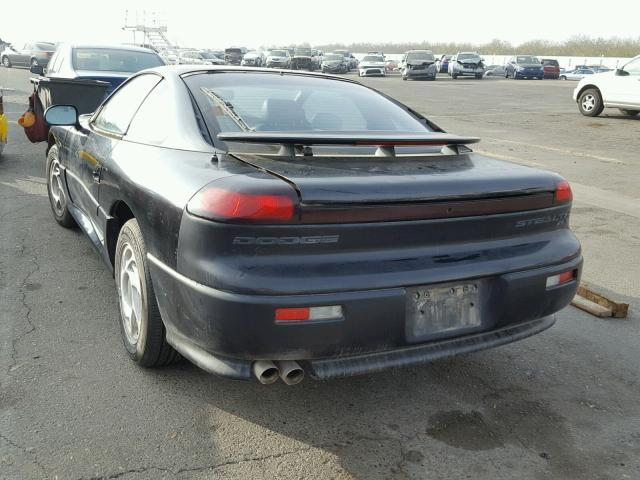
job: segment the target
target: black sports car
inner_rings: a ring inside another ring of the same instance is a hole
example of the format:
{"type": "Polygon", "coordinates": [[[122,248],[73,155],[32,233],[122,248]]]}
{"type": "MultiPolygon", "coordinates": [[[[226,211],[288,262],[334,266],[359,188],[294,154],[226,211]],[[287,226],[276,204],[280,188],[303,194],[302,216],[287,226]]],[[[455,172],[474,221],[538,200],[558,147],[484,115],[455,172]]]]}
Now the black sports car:
{"type": "Polygon", "coordinates": [[[178,357],[176,351],[207,371],[233,378],[297,383],[306,373],[317,379],[371,372],[501,345],[540,332],[555,323],[554,313],[566,306],[575,293],[582,266],[581,248],[568,225],[572,196],[569,184],[558,175],[476,155],[466,146],[478,140],[448,134],[410,108],[355,81],[317,74],[230,67],[172,66],[143,71],[125,82],[92,114],[78,117],[73,106],[53,106],[44,114],[51,127],[46,165],[49,197],[55,219],[64,227],[80,226],[114,272],[119,298],[122,336],[129,355],[142,366],[161,366],[178,357]]]}

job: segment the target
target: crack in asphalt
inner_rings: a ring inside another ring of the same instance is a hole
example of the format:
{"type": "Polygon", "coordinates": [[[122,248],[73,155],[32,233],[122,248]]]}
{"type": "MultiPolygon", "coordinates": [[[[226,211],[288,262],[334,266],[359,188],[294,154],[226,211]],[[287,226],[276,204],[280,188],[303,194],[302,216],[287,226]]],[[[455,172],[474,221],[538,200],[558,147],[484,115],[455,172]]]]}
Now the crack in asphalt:
{"type": "MultiPolygon", "coordinates": [[[[36,254],[31,256],[31,261],[34,266],[25,276],[21,283],[20,290],[21,295],[20,299],[21,303],[21,310],[25,310],[24,319],[28,326],[28,330],[19,334],[20,335],[13,336],[11,343],[10,359],[11,360],[7,368],[7,374],[12,376],[12,370],[17,366],[16,349],[18,344],[27,336],[36,330],[37,328],[29,316],[31,316],[32,308],[27,301],[27,293],[26,286],[29,282],[31,276],[40,271],[40,265],[36,254]]],[[[20,253],[24,255],[25,249],[25,243],[28,235],[25,235],[20,242],[20,253]]]]}
{"type": "Polygon", "coordinates": [[[43,466],[38,459],[36,451],[34,450],[31,451],[15,442],[8,437],[0,433],[0,439],[2,439],[15,448],[23,452],[24,454],[33,458],[33,462],[43,474],[46,478],[47,474],[46,470],[43,466]]]}
{"type": "Polygon", "coordinates": [[[111,480],[121,478],[126,475],[138,473],[143,473],[154,470],[171,473],[175,476],[185,473],[208,471],[213,471],[227,466],[240,465],[246,463],[256,462],[283,457],[308,451],[315,449],[322,449],[322,446],[308,446],[297,449],[291,451],[257,457],[237,459],[238,460],[230,460],[214,464],[197,467],[182,468],[175,470],[166,467],[154,466],[144,467],[136,469],[130,469],[105,475],[89,477],[81,477],[76,480],[111,480]]]}

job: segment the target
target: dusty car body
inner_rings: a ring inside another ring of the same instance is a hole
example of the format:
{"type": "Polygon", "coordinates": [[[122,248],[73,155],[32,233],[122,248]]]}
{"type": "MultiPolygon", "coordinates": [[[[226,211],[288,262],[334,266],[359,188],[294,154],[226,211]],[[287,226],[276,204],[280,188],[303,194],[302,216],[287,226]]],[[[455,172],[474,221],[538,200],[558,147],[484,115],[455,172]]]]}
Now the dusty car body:
{"type": "Polygon", "coordinates": [[[353,81],[325,75],[268,70],[173,66],[143,71],[121,86],[93,116],[76,117],[72,107],[58,106],[47,110],[47,120],[53,124],[47,158],[48,193],[54,218],[63,226],[79,225],[115,275],[124,345],[131,358],[143,366],[160,366],[174,359],[176,351],[207,371],[232,378],[295,383],[305,374],[323,379],[424,363],[438,358],[493,347],[530,336],[554,325],[554,313],[567,305],[575,293],[582,266],[580,245],[568,226],[572,195],[568,183],[556,174],[477,155],[468,147],[479,139],[450,135],[406,106],[353,81]]]}
{"type": "Polygon", "coordinates": [[[472,76],[477,79],[482,79],[485,72],[485,67],[482,59],[478,53],[472,52],[460,52],[451,59],[448,65],[448,72],[451,77],[455,79],[461,76],[472,76]]]}

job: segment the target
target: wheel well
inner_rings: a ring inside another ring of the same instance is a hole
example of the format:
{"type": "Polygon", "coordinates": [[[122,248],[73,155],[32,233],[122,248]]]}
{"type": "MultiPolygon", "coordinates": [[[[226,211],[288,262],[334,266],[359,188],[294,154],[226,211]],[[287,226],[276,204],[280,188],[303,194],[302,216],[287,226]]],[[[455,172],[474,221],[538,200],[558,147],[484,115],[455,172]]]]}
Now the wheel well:
{"type": "Polygon", "coordinates": [[[598,87],[594,85],[588,84],[590,85],[586,85],[583,87],[581,89],[578,93],[576,97],[576,101],[579,100],[580,97],[585,90],[590,89],[594,89],[599,93],[601,98],[602,98],[602,94],[598,87]]]}
{"type": "Polygon", "coordinates": [[[135,217],[129,206],[123,201],[118,201],[111,207],[110,218],[107,223],[106,233],[105,238],[110,261],[112,266],[115,266],[115,254],[119,233],[123,225],[129,220],[135,217]]]}

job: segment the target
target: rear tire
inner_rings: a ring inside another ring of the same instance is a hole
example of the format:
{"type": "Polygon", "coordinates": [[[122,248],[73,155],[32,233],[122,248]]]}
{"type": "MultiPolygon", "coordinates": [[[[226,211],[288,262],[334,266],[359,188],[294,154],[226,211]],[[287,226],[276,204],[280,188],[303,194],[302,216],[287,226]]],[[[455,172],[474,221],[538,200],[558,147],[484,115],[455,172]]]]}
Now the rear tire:
{"type": "Polygon", "coordinates": [[[68,208],[69,204],[69,200],[64,185],[64,173],[59,161],[59,153],[58,146],[54,144],[47,153],[46,165],[47,191],[52,213],[57,223],[66,228],[72,228],[77,226],[77,225],[68,208]]]}
{"type": "Polygon", "coordinates": [[[131,358],[142,367],[160,367],[176,361],[180,355],[166,342],[166,331],[160,315],[148,267],[146,246],[137,221],[134,217],[125,223],[119,234],[114,261],[116,285],[120,310],[120,326],[124,347],[131,358]]]}
{"type": "Polygon", "coordinates": [[[596,89],[590,88],[592,89],[587,89],[581,93],[578,99],[578,104],[579,110],[584,116],[594,117],[599,115],[603,111],[604,107],[600,92],[596,89]]]}
{"type": "Polygon", "coordinates": [[[619,109],[622,114],[628,116],[634,116],[640,113],[640,110],[621,109],[619,109]]]}
{"type": "Polygon", "coordinates": [[[10,59],[6,56],[2,58],[2,65],[6,68],[11,68],[12,65],[10,59]]]}

